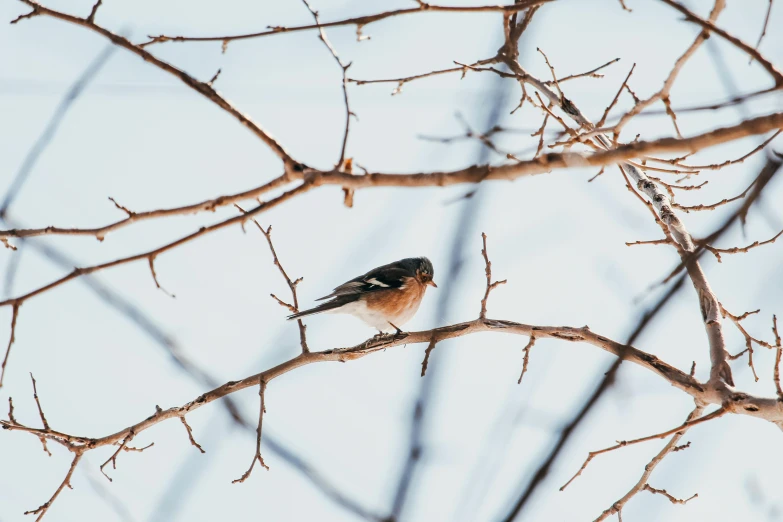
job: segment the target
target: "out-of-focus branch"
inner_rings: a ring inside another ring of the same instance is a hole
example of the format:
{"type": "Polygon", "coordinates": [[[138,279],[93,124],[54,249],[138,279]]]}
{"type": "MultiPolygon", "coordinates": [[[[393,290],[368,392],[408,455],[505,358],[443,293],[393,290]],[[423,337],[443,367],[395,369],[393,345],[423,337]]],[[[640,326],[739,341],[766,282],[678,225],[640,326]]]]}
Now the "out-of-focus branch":
{"type": "Polygon", "coordinates": [[[63,119],[73,104],[81,95],[90,83],[107,62],[117,48],[113,45],[107,45],[96,58],[92,61],[75,82],[71,86],[63,97],[43,131],[25,157],[21,166],[14,179],[11,183],[0,206],[0,218],[5,218],[9,208],[15,199],[31,172],[38,159],[54,137],[63,119]]]}
{"type": "Polygon", "coordinates": [[[265,130],[234,106],[214,89],[210,82],[203,82],[196,79],[182,70],[158,58],[139,46],[135,45],[126,38],[110,31],[99,25],[89,18],[82,18],[48,8],[33,0],[19,0],[32,8],[31,16],[45,15],[87,28],[109,39],[112,43],[129,51],[156,67],[178,78],[189,87],[210,100],[224,110],[230,114],[266,144],[283,163],[287,172],[302,168],[278,142],[265,130]]]}

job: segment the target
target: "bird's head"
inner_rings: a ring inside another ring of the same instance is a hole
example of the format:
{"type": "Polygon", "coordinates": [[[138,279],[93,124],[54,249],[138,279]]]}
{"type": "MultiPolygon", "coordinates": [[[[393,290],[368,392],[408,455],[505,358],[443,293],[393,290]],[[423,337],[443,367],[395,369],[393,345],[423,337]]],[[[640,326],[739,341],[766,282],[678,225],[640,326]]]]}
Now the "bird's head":
{"type": "Polygon", "coordinates": [[[437,288],[437,286],[433,280],[434,272],[433,266],[430,260],[427,257],[415,258],[416,264],[415,272],[417,280],[422,284],[432,286],[437,288]]]}

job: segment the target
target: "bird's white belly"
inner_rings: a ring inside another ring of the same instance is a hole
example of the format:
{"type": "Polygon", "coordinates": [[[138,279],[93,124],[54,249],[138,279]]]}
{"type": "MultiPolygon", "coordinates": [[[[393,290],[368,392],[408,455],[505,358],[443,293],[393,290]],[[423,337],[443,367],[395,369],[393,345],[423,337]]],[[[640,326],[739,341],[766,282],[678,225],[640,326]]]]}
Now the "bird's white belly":
{"type": "Polygon", "coordinates": [[[360,319],[370,326],[380,331],[387,332],[394,332],[395,328],[389,323],[393,323],[395,326],[400,327],[411,319],[415,314],[419,308],[420,300],[417,300],[408,307],[404,308],[398,313],[390,315],[369,309],[364,301],[357,301],[345,305],[333,311],[339,313],[348,313],[360,319]]]}

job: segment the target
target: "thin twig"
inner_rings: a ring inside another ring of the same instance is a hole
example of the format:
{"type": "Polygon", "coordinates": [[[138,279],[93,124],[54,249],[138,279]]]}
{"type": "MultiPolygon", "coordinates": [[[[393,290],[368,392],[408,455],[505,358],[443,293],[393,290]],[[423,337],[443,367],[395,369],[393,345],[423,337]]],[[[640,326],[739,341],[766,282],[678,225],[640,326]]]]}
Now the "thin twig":
{"type": "Polygon", "coordinates": [[[334,168],[339,168],[344,164],[350,126],[351,116],[357,117],[350,109],[347,87],[348,82],[347,75],[347,71],[351,64],[343,62],[328,39],[320,21],[319,16],[317,11],[313,10],[307,0],[301,0],[305,5],[312,15],[318,28],[319,37],[326,47],[340,68],[342,76],[342,87],[345,110],[345,128],[339,158],[334,168]]]}
{"type": "MultiPolygon", "coordinates": [[[[349,25],[356,25],[358,34],[361,34],[361,29],[367,25],[387,18],[421,12],[440,12],[463,13],[496,12],[511,13],[525,10],[530,7],[546,3],[552,0],[523,0],[514,4],[508,5],[456,6],[441,6],[420,2],[419,7],[394,10],[370,15],[361,16],[330,22],[292,27],[270,26],[268,30],[259,32],[233,35],[202,37],[168,36],[164,35],[154,36],[149,36],[150,40],[139,45],[141,47],[164,42],[194,42],[217,41],[224,42],[261,37],[289,32],[293,32],[349,25]]],[[[27,4],[30,0],[23,0],[27,4]]]]}
{"type": "Polygon", "coordinates": [[[34,394],[34,399],[36,403],[37,407],[43,426],[45,431],[52,431],[46,419],[42,409],[37,391],[37,387],[35,378],[34,378],[32,373],[30,373],[34,394]]]}
{"type": "Polygon", "coordinates": [[[609,61],[600,66],[583,73],[575,74],[571,75],[551,81],[543,82],[548,85],[554,83],[555,81],[559,83],[563,83],[570,80],[575,79],[586,77],[595,78],[603,78],[603,74],[595,74],[600,70],[605,68],[619,61],[621,58],[616,58],[609,61]]]}
{"type": "Polygon", "coordinates": [[[257,431],[256,449],[250,466],[246,472],[239,478],[231,482],[234,483],[243,483],[250,475],[257,461],[262,467],[268,470],[270,469],[265,463],[261,455],[260,448],[261,448],[262,428],[263,416],[266,411],[264,397],[267,383],[263,376],[259,378],[259,402],[260,400],[259,417],[257,431]]]}
{"type": "MultiPolygon", "coordinates": [[[[252,221],[262,233],[267,241],[271,253],[273,257],[273,263],[278,269],[285,280],[292,294],[293,301],[293,305],[289,305],[281,300],[273,294],[271,295],[278,303],[287,308],[294,313],[299,313],[299,306],[297,292],[297,287],[303,278],[299,278],[292,281],[280,262],[271,239],[271,233],[272,229],[271,224],[266,231],[253,217],[252,221]]],[[[306,336],[306,327],[301,319],[297,319],[300,336],[300,344],[303,353],[309,353],[306,336]]],[[[249,213],[237,204],[233,205],[244,214],[249,213]]]]}
{"type": "MultiPolygon", "coordinates": [[[[621,513],[623,508],[629,500],[641,491],[645,489],[645,486],[655,468],[660,464],[665,457],[671,453],[684,448],[681,446],[677,446],[685,432],[679,432],[674,435],[664,447],[645,467],[641,477],[633,487],[621,498],[604,511],[594,522],[600,522],[612,515],[617,514],[619,519],[622,520],[621,513]]],[[[697,417],[703,412],[703,407],[697,406],[688,417],[688,421],[697,417]]]]}
{"type": "Polygon", "coordinates": [[[195,447],[203,454],[205,451],[199,443],[195,441],[193,436],[192,429],[188,423],[184,415],[181,415],[180,419],[187,432],[190,443],[195,447]]]}
{"type": "Polygon", "coordinates": [[[499,285],[505,284],[508,280],[504,280],[492,282],[491,279],[491,263],[489,260],[487,252],[487,238],[486,234],[482,232],[483,247],[481,252],[485,261],[485,272],[487,281],[485,293],[483,298],[481,301],[480,319],[485,319],[487,312],[487,302],[490,292],[499,285]]]}
{"type": "Polygon", "coordinates": [[[70,482],[72,475],[83,455],[83,452],[76,452],[66,475],[64,479],[49,500],[38,508],[34,510],[23,513],[26,515],[30,514],[37,515],[36,522],[40,521],[57,498],[66,486],[71,487],[70,482]]]}
{"type": "Polygon", "coordinates": [[[679,3],[672,0],[660,0],[685,15],[686,20],[693,22],[714,33],[726,40],[758,62],[773,78],[777,87],[783,86],[783,74],[768,60],[758,51],[741,40],[729,34],[725,31],[715,26],[713,22],[703,19],[679,3]]]}
{"type": "Polygon", "coordinates": [[[773,326],[772,328],[775,339],[775,349],[776,353],[775,358],[775,362],[773,372],[773,380],[775,384],[777,395],[779,400],[783,401],[783,389],[781,388],[780,377],[780,371],[781,355],[783,351],[783,346],[781,343],[781,338],[778,331],[776,315],[773,315],[773,326]]]}
{"type": "Polygon", "coordinates": [[[524,353],[522,370],[520,376],[518,380],[518,384],[521,384],[523,378],[528,369],[529,359],[530,352],[535,343],[536,339],[534,335],[531,335],[527,344],[523,349],[524,353]]]}
{"type": "Polygon", "coordinates": [[[10,330],[10,335],[2,365],[0,368],[0,387],[2,387],[9,356],[12,346],[15,341],[16,327],[19,309],[21,302],[14,302],[12,305],[12,314],[10,330]]]}
{"type": "Polygon", "coordinates": [[[599,450],[589,452],[588,456],[583,464],[573,477],[560,488],[560,492],[564,490],[582,473],[593,458],[601,454],[606,453],[624,447],[651,440],[664,438],[673,434],[683,432],[698,424],[700,424],[721,416],[728,412],[722,407],[713,412],[695,419],[696,420],[688,420],[678,427],[659,433],[627,441],[619,441],[616,445],[599,450]]]}
{"type": "Polygon", "coordinates": [[[611,102],[604,111],[603,115],[596,125],[596,127],[603,127],[606,121],[611,110],[615,105],[618,101],[620,96],[628,82],[635,68],[636,63],[634,63],[626,77],[622,83],[615,96],[611,102]]]}
{"type": "Polygon", "coordinates": [[[434,337],[430,342],[425,350],[425,354],[424,358],[422,362],[421,377],[425,376],[428,365],[430,355],[432,351],[435,347],[437,343],[437,341],[434,337]]]}
{"type": "MultiPolygon", "coordinates": [[[[643,488],[643,490],[649,491],[654,494],[659,494],[664,496],[673,504],[678,504],[683,505],[693,499],[698,497],[698,493],[697,493],[686,499],[679,499],[675,497],[670,494],[664,489],[657,489],[653,487],[646,483],[643,488]]],[[[671,450],[675,451],[676,449],[671,450]]]]}
{"type": "MultiPolygon", "coordinates": [[[[773,4],[773,0],[768,0],[768,5],[766,13],[763,24],[762,30],[758,40],[754,48],[757,50],[760,46],[763,39],[766,34],[769,21],[773,4]]],[[[751,56],[750,61],[752,62],[753,58],[751,56]]]]}

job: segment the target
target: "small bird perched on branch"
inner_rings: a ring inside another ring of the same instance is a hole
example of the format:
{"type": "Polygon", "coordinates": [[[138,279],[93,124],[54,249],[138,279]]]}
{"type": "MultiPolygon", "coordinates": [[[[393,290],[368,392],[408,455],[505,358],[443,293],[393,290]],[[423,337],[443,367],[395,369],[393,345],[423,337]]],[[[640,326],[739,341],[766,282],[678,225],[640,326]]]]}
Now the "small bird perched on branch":
{"type": "Polygon", "coordinates": [[[400,331],[399,327],[411,319],[415,314],[424,296],[427,286],[438,287],[433,280],[434,271],[432,263],[425,257],[404,259],[378,267],[335,288],[332,293],[319,299],[329,301],[313,308],[289,316],[288,320],[325,312],[346,313],[353,315],[381,332],[400,331]]]}

